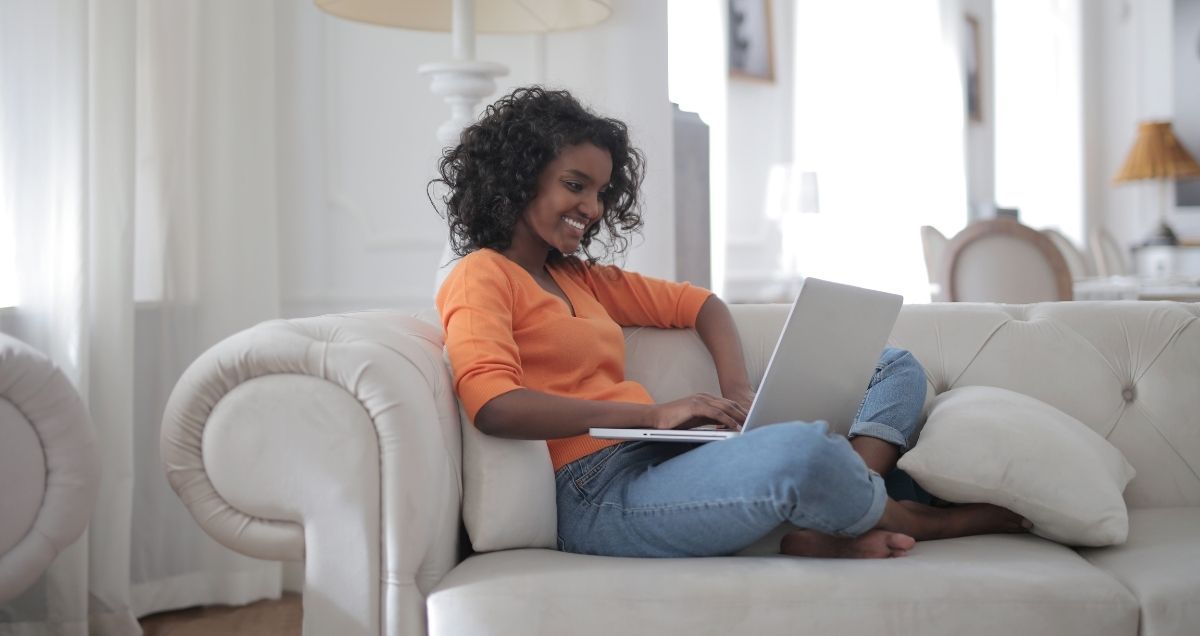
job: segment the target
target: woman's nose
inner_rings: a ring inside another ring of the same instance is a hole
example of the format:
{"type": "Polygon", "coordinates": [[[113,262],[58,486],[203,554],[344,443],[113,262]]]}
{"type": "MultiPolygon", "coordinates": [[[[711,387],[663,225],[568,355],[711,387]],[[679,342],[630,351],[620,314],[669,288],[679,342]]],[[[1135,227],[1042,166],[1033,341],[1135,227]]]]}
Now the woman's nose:
{"type": "Polygon", "coordinates": [[[591,220],[597,219],[601,214],[603,209],[603,205],[599,198],[584,200],[581,207],[584,214],[591,220]]]}

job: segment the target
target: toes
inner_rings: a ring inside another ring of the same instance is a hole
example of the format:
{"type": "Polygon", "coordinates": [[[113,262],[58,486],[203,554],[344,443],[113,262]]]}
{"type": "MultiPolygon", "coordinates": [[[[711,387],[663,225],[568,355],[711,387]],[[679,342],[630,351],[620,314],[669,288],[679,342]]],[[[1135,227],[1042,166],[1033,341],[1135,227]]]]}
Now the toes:
{"type": "Polygon", "coordinates": [[[888,548],[894,551],[899,550],[907,551],[915,545],[916,541],[913,537],[900,533],[892,533],[887,537],[886,544],[888,548]]]}

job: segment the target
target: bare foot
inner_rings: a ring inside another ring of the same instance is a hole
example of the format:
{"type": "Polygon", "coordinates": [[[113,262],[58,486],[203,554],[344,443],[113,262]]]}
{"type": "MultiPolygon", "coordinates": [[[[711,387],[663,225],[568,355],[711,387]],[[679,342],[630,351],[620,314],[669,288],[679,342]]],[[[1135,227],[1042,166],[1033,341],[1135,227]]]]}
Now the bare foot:
{"type": "Polygon", "coordinates": [[[838,537],[809,530],[797,530],[790,532],[781,540],[780,553],[796,556],[827,558],[886,558],[903,556],[917,543],[912,537],[898,532],[876,529],[856,537],[838,537]]]}
{"type": "Polygon", "coordinates": [[[896,502],[895,511],[890,501],[879,527],[909,534],[919,540],[939,539],[983,534],[1028,532],[1032,525],[1026,520],[1012,511],[990,504],[967,504],[949,507],[934,507],[911,501],[896,502]]]}

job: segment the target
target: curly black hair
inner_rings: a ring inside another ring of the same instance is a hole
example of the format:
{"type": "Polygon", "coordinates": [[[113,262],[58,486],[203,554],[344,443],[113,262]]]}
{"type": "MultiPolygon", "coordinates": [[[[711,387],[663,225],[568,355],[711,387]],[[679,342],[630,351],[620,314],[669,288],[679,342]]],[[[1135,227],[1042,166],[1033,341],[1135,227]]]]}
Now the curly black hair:
{"type": "MultiPolygon", "coordinates": [[[[451,248],[459,257],[485,247],[502,251],[510,246],[516,221],[536,195],[540,173],[564,148],[589,142],[611,154],[612,170],[609,186],[600,196],[604,209],[600,222],[589,227],[579,246],[589,263],[598,260],[589,250],[594,239],[605,248],[605,257],[626,251],[630,235],[641,227],[639,192],[643,177],[644,155],[630,144],[627,126],[619,120],[602,117],[589,111],[567,91],[532,86],[517,89],[489,106],[481,119],[463,130],[458,146],[446,149],[437,166],[441,176],[430,181],[428,185],[442,184],[449,190],[441,200],[445,207],[444,217],[449,223],[451,248]],[[603,225],[607,237],[597,239],[603,225]]],[[[552,258],[564,256],[551,249],[552,258]]]]}

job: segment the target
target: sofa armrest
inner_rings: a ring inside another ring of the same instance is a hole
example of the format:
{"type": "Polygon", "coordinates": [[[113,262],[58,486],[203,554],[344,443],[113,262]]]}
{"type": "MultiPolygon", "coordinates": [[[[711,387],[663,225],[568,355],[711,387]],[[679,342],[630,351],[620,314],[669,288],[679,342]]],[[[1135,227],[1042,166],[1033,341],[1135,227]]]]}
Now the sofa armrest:
{"type": "Polygon", "coordinates": [[[305,560],[304,629],[311,634],[424,634],[424,596],[458,561],[461,491],[461,433],[452,383],[442,357],[442,338],[438,327],[398,312],[378,311],[263,323],[216,344],[193,363],[175,386],[164,415],[160,452],[169,481],[199,524],[217,541],[241,553],[264,559],[305,560]]]}
{"type": "MultiPolygon", "coordinates": [[[[16,597],[38,579],[62,551],[79,539],[86,528],[97,499],[101,470],[92,424],[87,409],[70,380],[46,356],[25,343],[0,332],[0,603],[16,597]]],[[[63,594],[85,593],[86,581],[68,580],[63,594]]]]}

